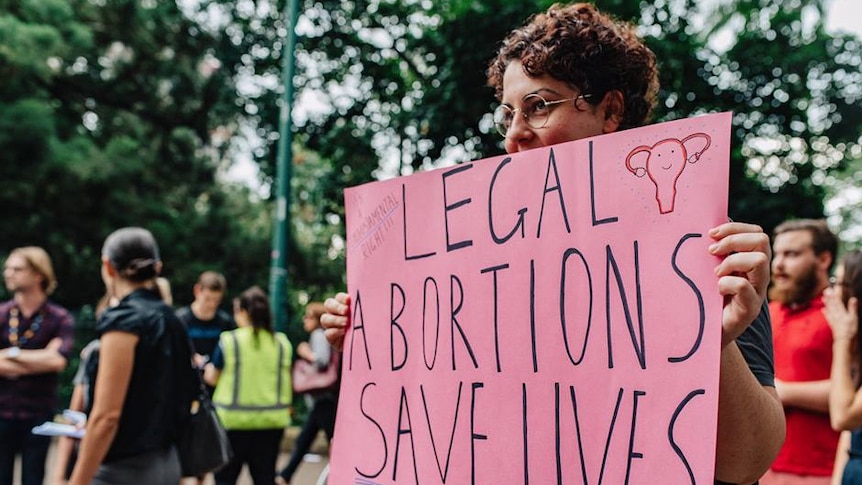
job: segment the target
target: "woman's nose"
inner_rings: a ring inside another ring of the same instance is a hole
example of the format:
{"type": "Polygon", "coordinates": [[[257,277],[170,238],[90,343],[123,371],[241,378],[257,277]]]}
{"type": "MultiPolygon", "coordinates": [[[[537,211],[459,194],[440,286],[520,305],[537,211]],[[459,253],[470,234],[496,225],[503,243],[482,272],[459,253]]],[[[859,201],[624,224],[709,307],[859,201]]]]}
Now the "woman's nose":
{"type": "Polygon", "coordinates": [[[507,130],[506,137],[506,145],[507,149],[511,154],[510,146],[517,146],[520,142],[529,138],[533,133],[531,128],[527,122],[525,117],[522,112],[518,111],[513,115],[511,124],[507,130]]]}

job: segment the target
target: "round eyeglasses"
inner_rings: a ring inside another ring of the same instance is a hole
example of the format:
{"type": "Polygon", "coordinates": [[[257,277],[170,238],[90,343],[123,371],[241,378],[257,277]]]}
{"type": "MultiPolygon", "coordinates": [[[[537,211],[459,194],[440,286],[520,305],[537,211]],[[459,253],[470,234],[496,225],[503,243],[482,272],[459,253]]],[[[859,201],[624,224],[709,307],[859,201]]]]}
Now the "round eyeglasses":
{"type": "Polygon", "coordinates": [[[540,129],[545,127],[548,121],[551,109],[555,106],[567,102],[574,101],[575,103],[579,100],[591,97],[590,93],[575,97],[552,101],[548,101],[540,95],[535,93],[527,95],[523,99],[522,108],[513,108],[504,104],[497,107],[493,113],[493,117],[496,129],[505,138],[507,133],[513,122],[516,113],[520,112],[528,126],[534,129],[540,129]]]}

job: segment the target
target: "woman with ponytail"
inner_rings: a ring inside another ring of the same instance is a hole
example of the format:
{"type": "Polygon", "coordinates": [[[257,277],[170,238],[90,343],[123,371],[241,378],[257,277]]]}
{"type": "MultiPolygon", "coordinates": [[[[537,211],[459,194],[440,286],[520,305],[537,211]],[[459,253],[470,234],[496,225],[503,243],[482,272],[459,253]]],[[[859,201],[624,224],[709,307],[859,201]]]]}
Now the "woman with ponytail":
{"type": "Polygon", "coordinates": [[[248,464],[249,470],[255,485],[273,485],[275,478],[276,462],[284,429],[290,424],[290,409],[292,394],[290,371],[292,360],[292,346],[284,334],[274,331],[267,294],[260,288],[255,286],[243,292],[233,303],[234,319],[239,327],[235,330],[221,333],[218,345],[205,369],[204,380],[214,388],[213,400],[221,420],[228,433],[234,455],[230,463],[215,473],[216,485],[234,485],[244,464],[248,464]]]}
{"type": "Polygon", "coordinates": [[[137,484],[144,485],[176,485],[180,479],[180,465],[174,444],[182,413],[181,384],[173,362],[186,360],[190,362],[190,350],[180,345],[188,339],[182,326],[154,288],[162,267],[156,240],[147,229],[127,226],[110,234],[103,244],[101,271],[108,295],[119,302],[102,314],[97,324],[100,346],[88,360],[85,372],[90,383],[87,402],[88,422],[69,484],[78,485],[137,484]]]}

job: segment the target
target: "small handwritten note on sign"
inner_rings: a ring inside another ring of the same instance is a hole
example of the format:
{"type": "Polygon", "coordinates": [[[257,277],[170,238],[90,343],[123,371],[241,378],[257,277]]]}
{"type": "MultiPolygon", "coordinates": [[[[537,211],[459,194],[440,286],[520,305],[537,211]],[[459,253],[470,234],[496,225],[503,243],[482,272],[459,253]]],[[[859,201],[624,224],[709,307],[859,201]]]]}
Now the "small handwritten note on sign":
{"type": "Polygon", "coordinates": [[[715,452],[722,303],[713,269],[720,261],[708,254],[708,229],[727,221],[730,114],[724,113],[665,123],[359,186],[346,190],[348,286],[352,313],[351,328],[346,337],[330,482],[335,485],[410,484],[712,484],[715,452]]]}

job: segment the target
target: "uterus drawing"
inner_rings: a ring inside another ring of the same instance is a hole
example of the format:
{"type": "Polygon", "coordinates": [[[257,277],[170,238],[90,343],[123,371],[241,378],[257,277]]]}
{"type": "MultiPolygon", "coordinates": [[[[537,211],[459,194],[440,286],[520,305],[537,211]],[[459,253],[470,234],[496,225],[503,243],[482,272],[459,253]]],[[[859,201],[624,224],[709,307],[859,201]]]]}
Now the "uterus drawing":
{"type": "Polygon", "coordinates": [[[677,193],[677,182],[687,165],[697,163],[703,154],[711,144],[711,137],[704,133],[694,133],[681,140],[673,138],[664,139],[651,146],[640,146],[632,150],[626,158],[626,168],[633,174],[640,178],[647,174],[656,188],[656,197],[661,215],[674,212],[675,200],[677,193]]]}

